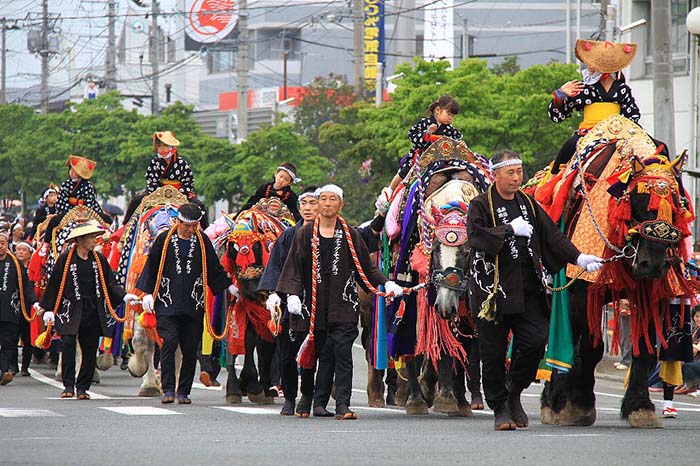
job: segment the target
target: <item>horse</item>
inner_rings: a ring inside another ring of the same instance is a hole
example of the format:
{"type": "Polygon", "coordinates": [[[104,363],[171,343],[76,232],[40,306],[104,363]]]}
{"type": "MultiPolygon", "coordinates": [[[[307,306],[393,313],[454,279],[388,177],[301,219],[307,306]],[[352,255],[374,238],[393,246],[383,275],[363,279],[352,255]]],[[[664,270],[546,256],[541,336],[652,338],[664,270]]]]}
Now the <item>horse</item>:
{"type": "MultiPolygon", "coordinates": [[[[490,185],[490,177],[482,159],[462,144],[444,136],[433,143],[421,156],[417,163],[417,180],[411,189],[405,189],[402,197],[395,197],[389,212],[390,217],[398,215],[396,206],[405,205],[402,225],[393,229],[394,237],[400,231],[404,242],[397,263],[401,262],[401,255],[410,257],[410,268],[405,272],[395,271],[397,280],[406,283],[416,283],[410,275],[417,274],[419,283],[427,283],[426,287],[418,291],[416,296],[405,297],[393,308],[394,331],[401,332],[399,327],[408,323],[406,316],[415,316],[416,322],[413,353],[405,352],[408,395],[405,404],[406,414],[427,414],[430,404],[435,412],[451,415],[471,416],[470,406],[465,397],[464,370],[473,332],[465,301],[466,282],[465,275],[469,251],[467,246],[466,223],[469,201],[490,185]],[[415,212],[413,218],[417,223],[413,236],[415,243],[406,245],[410,208],[415,212]],[[422,375],[419,380],[420,357],[424,360],[422,375]],[[434,389],[438,381],[437,395],[434,389]]],[[[395,220],[388,223],[399,223],[395,220]]]]}
{"type": "MultiPolygon", "coordinates": [[[[143,294],[135,288],[146,262],[153,242],[160,233],[167,231],[175,224],[178,207],[187,202],[186,197],[173,187],[165,186],[142,198],[138,207],[127,223],[120,243],[121,251],[116,277],[129,293],[143,294]]],[[[138,304],[126,310],[122,341],[132,340],[133,353],[128,362],[128,371],[134,378],[142,377],[142,383],[137,396],[154,397],[162,395],[161,383],[157,378],[153,362],[156,342],[159,338],[155,329],[145,329],[136,317],[143,311],[138,304]]],[[[178,349],[176,356],[177,375],[181,361],[181,354],[178,349]]]]}
{"type": "MultiPolygon", "coordinates": [[[[634,353],[627,386],[619,412],[631,427],[661,427],[649,396],[647,378],[656,361],[654,337],[660,338],[662,346],[666,345],[663,326],[670,322],[669,303],[673,297],[690,298],[697,292],[683,274],[684,252],[681,246],[682,238],[690,234],[688,223],[691,219],[688,202],[679,176],[684,156],[671,161],[661,154],[653,140],[634,123],[614,114],[599,123],[579,142],[576,153],[565,169],[539,186],[535,191],[536,198],[556,222],[563,218],[565,231],[577,247],[601,256],[607,260],[600,272],[591,274],[585,273],[568,288],[570,312],[575,353],[572,366],[568,372],[554,371],[541,396],[540,418],[543,424],[588,426],[594,424],[596,417],[594,388],[595,382],[594,372],[603,355],[601,340],[602,307],[611,302],[617,319],[622,297],[630,301],[634,353]]],[[[575,271],[570,268],[566,275],[573,278],[575,271]]]]}
{"type": "Polygon", "coordinates": [[[257,291],[257,286],[274,244],[284,230],[294,225],[293,215],[278,198],[264,198],[250,208],[235,216],[224,214],[221,221],[213,225],[207,230],[214,245],[222,256],[222,263],[238,288],[240,294],[235,303],[231,303],[233,315],[228,334],[228,352],[233,355],[244,354],[244,363],[239,377],[233,364],[228,366],[226,401],[230,404],[239,404],[246,395],[250,401],[257,404],[274,404],[274,394],[271,390],[271,366],[274,355],[276,330],[274,325],[270,326],[270,315],[265,306],[265,297],[257,291]],[[254,356],[257,350],[258,362],[256,367],[254,356]]]}

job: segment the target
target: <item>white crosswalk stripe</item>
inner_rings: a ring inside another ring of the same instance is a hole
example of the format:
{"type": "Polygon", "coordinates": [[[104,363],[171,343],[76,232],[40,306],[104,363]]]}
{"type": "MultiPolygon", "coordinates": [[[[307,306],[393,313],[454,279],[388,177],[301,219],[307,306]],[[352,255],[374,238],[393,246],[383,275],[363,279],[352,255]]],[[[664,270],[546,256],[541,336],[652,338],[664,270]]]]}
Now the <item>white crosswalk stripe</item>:
{"type": "Polygon", "coordinates": [[[257,415],[279,415],[280,408],[274,408],[252,407],[243,407],[245,406],[237,407],[224,406],[222,407],[214,407],[217,409],[228,411],[240,414],[257,415]]]}
{"type": "Polygon", "coordinates": [[[184,414],[167,409],[147,406],[122,406],[120,407],[98,407],[101,409],[124,415],[133,416],[147,416],[170,415],[184,414]]]}
{"type": "Polygon", "coordinates": [[[63,415],[44,409],[24,409],[4,408],[0,408],[0,417],[16,418],[23,417],[59,417],[63,415]]]}

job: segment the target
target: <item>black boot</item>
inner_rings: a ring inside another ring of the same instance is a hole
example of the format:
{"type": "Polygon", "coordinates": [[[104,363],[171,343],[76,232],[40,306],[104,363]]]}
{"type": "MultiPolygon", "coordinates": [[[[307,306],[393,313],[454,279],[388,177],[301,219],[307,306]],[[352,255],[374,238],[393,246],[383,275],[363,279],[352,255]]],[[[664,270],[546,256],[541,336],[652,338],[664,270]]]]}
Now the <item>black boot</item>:
{"type": "Polygon", "coordinates": [[[529,421],[526,413],[522,406],[520,398],[521,398],[521,391],[512,391],[514,392],[509,392],[507,404],[512,418],[518,428],[524,428],[528,427],[529,421]]]}

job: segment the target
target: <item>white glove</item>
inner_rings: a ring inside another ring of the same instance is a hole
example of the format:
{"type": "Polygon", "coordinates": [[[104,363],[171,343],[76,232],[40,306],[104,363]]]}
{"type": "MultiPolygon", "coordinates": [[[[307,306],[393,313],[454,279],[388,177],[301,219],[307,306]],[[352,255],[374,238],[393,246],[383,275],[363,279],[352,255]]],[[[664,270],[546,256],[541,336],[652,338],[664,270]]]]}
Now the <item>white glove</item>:
{"type": "Polygon", "coordinates": [[[520,216],[508,223],[511,225],[511,226],[515,235],[530,238],[533,232],[533,226],[529,224],[526,220],[524,220],[522,216],[520,216]]]}
{"type": "Polygon", "coordinates": [[[43,314],[43,321],[45,325],[49,325],[47,324],[51,323],[53,324],[55,321],[54,313],[52,311],[48,311],[43,314]]]}
{"type": "Polygon", "coordinates": [[[32,307],[34,307],[33,308],[37,314],[38,315],[40,315],[44,313],[45,312],[43,308],[40,306],[39,302],[35,302],[32,307]]]}
{"type": "Polygon", "coordinates": [[[130,293],[128,293],[124,296],[123,301],[128,304],[130,302],[138,299],[138,296],[134,294],[130,293]]]}
{"type": "Polygon", "coordinates": [[[393,193],[392,189],[389,187],[385,187],[377,198],[375,202],[375,206],[377,210],[381,213],[385,213],[388,211],[390,199],[393,193]]]}
{"type": "Polygon", "coordinates": [[[272,292],[268,297],[266,301],[266,307],[269,312],[275,312],[276,308],[280,306],[281,304],[281,298],[274,292],[272,292]]]}
{"type": "Polygon", "coordinates": [[[235,284],[231,284],[228,288],[229,293],[237,299],[241,298],[240,297],[239,291],[235,284]]]}
{"type": "Polygon", "coordinates": [[[393,293],[393,297],[396,298],[401,297],[403,294],[403,288],[392,281],[387,281],[384,285],[386,292],[386,293],[390,294],[393,293]]]}
{"type": "Polygon", "coordinates": [[[577,265],[583,268],[586,268],[586,272],[593,272],[597,271],[601,269],[603,265],[603,259],[594,255],[586,254],[581,253],[577,259],[577,265]]]}
{"type": "Polygon", "coordinates": [[[154,299],[152,295],[151,294],[147,294],[142,297],[142,306],[143,310],[150,313],[154,312],[154,299]]]}
{"type": "Polygon", "coordinates": [[[302,305],[299,297],[295,295],[290,295],[287,299],[287,308],[289,313],[293,315],[302,316],[302,305]]]}

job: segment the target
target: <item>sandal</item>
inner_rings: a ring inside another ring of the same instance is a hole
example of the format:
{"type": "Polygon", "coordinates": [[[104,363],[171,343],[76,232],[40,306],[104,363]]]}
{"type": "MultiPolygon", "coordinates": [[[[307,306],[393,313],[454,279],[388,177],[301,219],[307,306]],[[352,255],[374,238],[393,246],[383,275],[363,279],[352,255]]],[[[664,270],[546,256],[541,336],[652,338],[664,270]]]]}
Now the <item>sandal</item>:
{"type": "Polygon", "coordinates": [[[60,398],[73,398],[74,396],[74,392],[71,390],[66,389],[61,393],[60,398]]]}
{"type": "Polygon", "coordinates": [[[347,406],[343,406],[336,410],[336,412],[335,419],[340,420],[354,420],[358,418],[357,414],[349,409],[347,406]]]}
{"type": "Polygon", "coordinates": [[[84,392],[79,392],[77,396],[77,400],[90,400],[90,396],[88,393],[84,392]]]}

